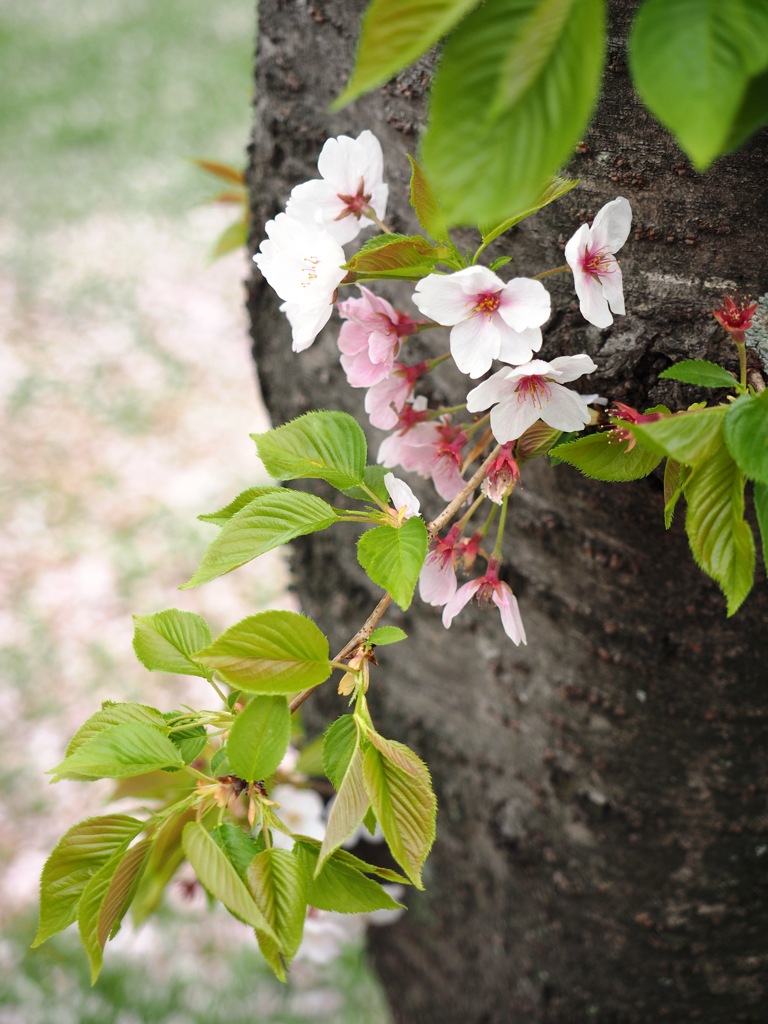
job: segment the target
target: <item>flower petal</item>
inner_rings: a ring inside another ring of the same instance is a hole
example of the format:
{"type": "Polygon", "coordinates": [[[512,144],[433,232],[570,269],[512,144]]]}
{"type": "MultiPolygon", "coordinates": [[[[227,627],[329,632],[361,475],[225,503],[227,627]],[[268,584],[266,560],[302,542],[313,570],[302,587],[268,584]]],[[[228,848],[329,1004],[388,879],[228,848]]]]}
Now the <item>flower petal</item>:
{"type": "Polygon", "coordinates": [[[539,411],[540,417],[544,422],[558,430],[567,431],[580,431],[591,420],[591,414],[586,402],[580,395],[555,382],[550,382],[549,386],[551,390],[549,400],[539,411]]]}
{"type": "Polygon", "coordinates": [[[480,315],[456,324],[450,331],[450,347],[452,356],[459,370],[474,379],[483,375],[491,366],[494,359],[498,358],[500,343],[500,332],[493,319],[480,315]]]}
{"type": "Polygon", "coordinates": [[[492,594],[492,601],[499,609],[504,630],[511,640],[517,645],[521,643],[527,644],[526,636],[517,601],[509,586],[501,581],[492,594]]]}
{"type": "Polygon", "coordinates": [[[480,579],[476,579],[468,582],[458,589],[446,604],[443,610],[442,619],[442,623],[445,628],[449,628],[454,618],[465,606],[472,598],[482,584],[480,579]]]}
{"type": "Polygon", "coordinates": [[[541,282],[525,278],[514,278],[503,287],[498,313],[512,329],[519,332],[529,328],[537,328],[545,323],[551,313],[551,298],[547,290],[541,282]]]}
{"type": "Polygon", "coordinates": [[[632,213],[629,201],[623,197],[618,197],[602,207],[595,217],[590,233],[592,243],[599,249],[607,248],[608,252],[615,253],[623,246],[627,239],[631,228],[632,218],[632,213]]]}
{"type": "Polygon", "coordinates": [[[515,395],[497,405],[491,410],[490,423],[493,434],[497,441],[503,444],[517,439],[534,423],[540,418],[542,412],[539,406],[528,400],[518,401],[518,394],[515,395]]]}
{"type": "Polygon", "coordinates": [[[511,386],[506,383],[510,376],[509,368],[503,368],[474,388],[467,394],[467,411],[472,412],[483,411],[514,392],[514,382],[511,386]]]}

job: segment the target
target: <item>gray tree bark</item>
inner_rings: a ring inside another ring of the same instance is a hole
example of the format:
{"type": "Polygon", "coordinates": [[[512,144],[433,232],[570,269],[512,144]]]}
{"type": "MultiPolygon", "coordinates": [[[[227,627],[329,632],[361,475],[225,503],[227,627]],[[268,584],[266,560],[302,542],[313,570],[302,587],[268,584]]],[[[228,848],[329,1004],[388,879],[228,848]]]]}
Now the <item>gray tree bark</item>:
{"type": "MultiPolygon", "coordinates": [[[[410,633],[410,642],[382,651],[369,696],[379,730],[412,746],[430,765],[440,804],[437,843],[427,865],[426,892],[409,895],[409,913],[391,928],[372,933],[371,948],[398,1023],[415,1024],[528,1024],[536,1022],[764,1021],[768,999],[768,776],[765,645],[768,590],[761,565],[754,593],[736,617],[726,620],[723,597],[692,563],[679,514],[670,532],[663,531],[661,481],[656,477],[630,485],[595,484],[566,467],[528,466],[510,509],[509,576],[525,619],[529,645],[516,649],[503,635],[496,615],[468,608],[446,634],[435,611],[419,604],[391,618],[410,633]]],[[[663,401],[677,409],[698,395],[656,375],[681,357],[731,358],[709,310],[727,288],[757,295],[768,291],[767,134],[701,176],[692,172],[677,147],[634,100],[626,71],[625,40],[634,4],[615,2],[604,98],[592,127],[569,168],[581,187],[516,229],[500,250],[514,253],[516,272],[533,273],[562,263],[562,245],[583,220],[620,193],[632,202],[635,228],[622,254],[628,314],[604,332],[583,323],[567,277],[552,279],[554,317],[545,331],[544,358],[586,350],[598,362],[594,390],[641,407],[663,401]]],[[[408,161],[418,142],[432,63],[429,58],[376,93],[333,115],[327,109],[351,67],[363,0],[261,0],[256,107],[250,171],[255,246],[295,183],[314,176],[317,156],[326,137],[371,128],[383,142],[395,228],[417,230],[407,199],[408,161]]],[[[289,333],[274,296],[256,272],[249,293],[255,355],[267,404],[277,424],[316,407],[345,408],[366,424],[360,393],[350,391],[339,372],[333,326],[302,356],[291,355],[289,333]]],[[[355,563],[354,535],[338,528],[295,545],[296,585],[304,607],[339,646],[353,633],[378,597],[355,563]]],[[[446,374],[436,385],[435,397],[461,402],[467,386],[446,374]]],[[[408,309],[404,293],[383,289],[408,309]]]]}

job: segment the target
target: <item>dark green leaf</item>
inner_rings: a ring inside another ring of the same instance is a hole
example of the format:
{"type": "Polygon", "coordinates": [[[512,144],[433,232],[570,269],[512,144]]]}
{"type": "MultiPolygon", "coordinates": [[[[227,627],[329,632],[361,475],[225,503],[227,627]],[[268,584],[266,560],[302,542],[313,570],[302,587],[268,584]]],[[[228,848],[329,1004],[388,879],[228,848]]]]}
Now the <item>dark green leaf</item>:
{"type": "Polygon", "coordinates": [[[264,842],[263,835],[259,833],[259,838],[255,839],[239,826],[228,823],[224,823],[215,827],[210,834],[215,843],[222,849],[242,880],[246,882],[247,870],[251,862],[256,855],[264,850],[264,842]]]}
{"type": "Polygon", "coordinates": [[[366,465],[367,447],[364,433],[355,419],[347,413],[328,411],[316,411],[307,413],[288,423],[262,434],[252,435],[260,458],[269,474],[277,479],[288,480],[309,478],[322,479],[339,489],[353,487],[362,480],[366,465]]]}
{"type": "Polygon", "coordinates": [[[408,609],[427,552],[428,540],[425,524],[420,517],[414,516],[404,522],[401,527],[380,526],[363,533],[358,542],[358,558],[361,565],[373,582],[388,591],[396,603],[404,610],[408,609]]]}
{"type": "Polygon", "coordinates": [[[286,697],[278,695],[255,696],[237,716],[230,730],[227,742],[228,759],[234,774],[248,782],[267,779],[275,772],[289,745],[291,730],[291,716],[286,697]]]}
{"type": "Polygon", "coordinates": [[[754,503],[760,534],[764,568],[768,575],[768,485],[757,483],[754,486],[754,503]]]}
{"type": "Polygon", "coordinates": [[[595,479],[614,482],[636,480],[649,475],[661,460],[662,456],[637,442],[630,450],[628,446],[629,442],[624,440],[616,441],[609,431],[579,437],[573,441],[559,445],[550,451],[551,456],[580,470],[585,476],[595,479]]]}
{"type": "Polygon", "coordinates": [[[768,485],[768,390],[764,390],[756,396],[744,395],[736,400],[728,409],[725,419],[724,434],[727,447],[742,472],[751,480],[768,485]]]}
{"type": "Polygon", "coordinates": [[[210,643],[211,633],[205,621],[199,614],[175,609],[169,609],[152,615],[133,617],[135,629],[133,641],[134,650],[139,661],[150,670],[205,677],[209,675],[205,669],[195,662],[192,656],[194,652],[210,643]]]}
{"type": "Polygon", "coordinates": [[[684,471],[682,465],[671,458],[666,460],[664,475],[664,514],[665,528],[669,529],[672,523],[675,509],[683,490],[684,471]]]}
{"type": "Polygon", "coordinates": [[[768,70],[750,80],[737,113],[732,123],[730,131],[723,148],[726,153],[743,144],[749,137],[768,121],[768,70]]]}

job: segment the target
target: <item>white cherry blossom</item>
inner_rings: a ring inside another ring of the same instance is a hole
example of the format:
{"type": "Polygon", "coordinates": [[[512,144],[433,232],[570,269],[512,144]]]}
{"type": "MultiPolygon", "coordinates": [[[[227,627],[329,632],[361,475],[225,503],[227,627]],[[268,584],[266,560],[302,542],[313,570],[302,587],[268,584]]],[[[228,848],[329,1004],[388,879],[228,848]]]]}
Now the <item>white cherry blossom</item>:
{"type": "Polygon", "coordinates": [[[602,329],[614,323],[611,312],[624,315],[625,311],[621,270],[614,254],[621,248],[626,241],[631,227],[632,215],[630,204],[626,198],[618,197],[601,208],[590,227],[582,225],[565,246],[565,257],[573,273],[575,290],[580,301],[580,311],[587,321],[602,329]]]}
{"type": "Polygon", "coordinates": [[[495,359],[514,364],[528,361],[542,345],[541,327],[550,316],[551,302],[549,294],[541,282],[525,278],[517,278],[505,283],[487,267],[473,266],[449,275],[430,274],[417,283],[413,300],[419,310],[440,324],[452,327],[450,338],[451,353],[459,369],[474,379],[483,375],[495,359]]]}
{"type": "Polygon", "coordinates": [[[418,516],[420,511],[420,502],[408,485],[391,473],[386,473],[384,477],[384,483],[396,510],[396,518],[400,523],[414,516],[418,516]]]}
{"type": "Polygon", "coordinates": [[[503,444],[518,438],[540,418],[551,427],[564,431],[580,431],[592,418],[586,399],[562,385],[598,368],[587,354],[580,355],[559,357],[550,362],[535,360],[511,369],[505,368],[493,375],[468,393],[467,410],[474,413],[492,407],[490,421],[495,439],[503,444]]]}
{"type": "Polygon", "coordinates": [[[284,302],[280,307],[290,322],[293,336],[292,347],[295,352],[301,352],[309,347],[330,318],[337,289],[346,272],[342,265],[346,260],[342,246],[316,223],[300,221],[284,212],[264,226],[268,237],[261,244],[259,251],[253,258],[266,280],[284,302]]]}
{"type": "Polygon", "coordinates": [[[354,239],[362,229],[375,223],[365,213],[372,210],[380,221],[385,217],[388,198],[388,187],[383,181],[383,155],[379,140],[367,129],[355,139],[343,135],[326,141],[318,159],[318,167],[321,177],[298,185],[293,189],[286,208],[289,215],[321,225],[342,245],[354,239]]]}

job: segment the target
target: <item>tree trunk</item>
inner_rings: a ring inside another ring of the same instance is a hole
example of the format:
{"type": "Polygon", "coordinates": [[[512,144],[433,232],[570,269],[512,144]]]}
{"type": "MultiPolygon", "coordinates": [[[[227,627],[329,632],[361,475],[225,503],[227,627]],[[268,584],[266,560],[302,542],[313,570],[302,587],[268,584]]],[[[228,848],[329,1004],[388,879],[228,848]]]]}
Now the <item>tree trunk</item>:
{"type": "MultiPolygon", "coordinates": [[[[529,645],[517,649],[503,635],[497,615],[468,608],[446,633],[435,610],[418,603],[390,618],[409,632],[409,643],[382,650],[369,695],[378,729],[411,745],[430,765],[440,805],[437,841],[426,870],[426,892],[409,894],[410,911],[395,926],[372,933],[371,946],[397,1021],[409,1024],[529,1024],[535,1022],[764,1021],[768,996],[768,810],[768,729],[764,646],[768,593],[761,565],[754,593],[734,619],[726,619],[724,597],[691,561],[680,510],[670,532],[663,531],[660,478],[615,486],[588,481],[568,468],[534,464],[510,504],[510,579],[525,621],[529,645]]],[[[625,43],[632,5],[616,0],[604,99],[588,136],[569,169],[581,187],[519,227],[503,245],[516,256],[516,272],[532,274],[562,263],[563,242],[606,201],[624,194],[634,207],[634,231],[621,255],[628,314],[604,332],[583,323],[567,276],[552,278],[554,317],[545,330],[544,358],[587,351],[601,367],[588,387],[641,408],[662,401],[678,409],[700,395],[656,375],[681,357],[720,358],[727,346],[709,311],[724,291],[766,292],[768,213],[763,193],[768,163],[766,133],[701,177],[634,99],[626,72],[625,43]]],[[[371,128],[383,144],[395,228],[417,230],[407,199],[407,152],[414,152],[423,120],[430,58],[339,114],[327,112],[351,65],[363,0],[261,0],[257,100],[250,175],[255,244],[294,184],[316,175],[316,158],[326,137],[371,128]]],[[[338,365],[332,324],[309,352],[294,357],[276,298],[256,273],[249,289],[254,350],[267,404],[277,424],[312,408],[346,408],[366,424],[360,393],[347,388],[338,365]]],[[[295,544],[296,584],[304,607],[340,647],[378,597],[355,563],[354,536],[341,527],[295,544]]],[[[468,382],[445,374],[436,396],[462,402],[468,382]]],[[[405,309],[409,291],[383,290],[405,309]]]]}

